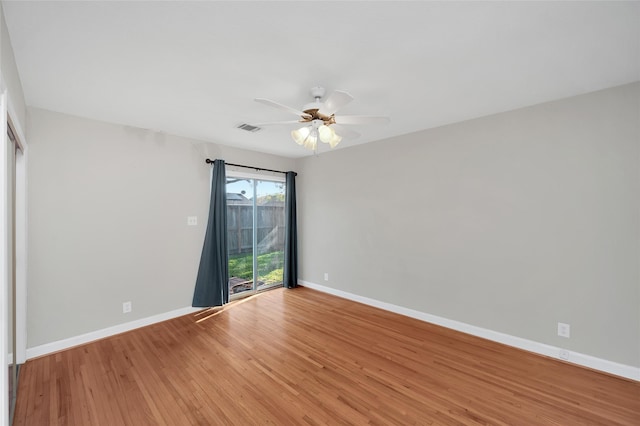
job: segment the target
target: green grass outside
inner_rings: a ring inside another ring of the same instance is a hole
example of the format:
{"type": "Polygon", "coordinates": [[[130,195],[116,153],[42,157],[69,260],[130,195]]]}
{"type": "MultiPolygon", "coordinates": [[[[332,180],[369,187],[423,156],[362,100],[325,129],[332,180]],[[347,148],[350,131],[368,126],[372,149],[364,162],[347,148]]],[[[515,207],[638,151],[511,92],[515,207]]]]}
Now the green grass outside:
{"type": "MultiPolygon", "coordinates": [[[[267,285],[282,282],[283,278],[283,269],[282,265],[283,251],[276,251],[259,255],[257,258],[258,263],[259,279],[267,285]]],[[[248,280],[252,280],[253,276],[253,261],[251,253],[229,256],[229,277],[239,277],[248,280]]]]}

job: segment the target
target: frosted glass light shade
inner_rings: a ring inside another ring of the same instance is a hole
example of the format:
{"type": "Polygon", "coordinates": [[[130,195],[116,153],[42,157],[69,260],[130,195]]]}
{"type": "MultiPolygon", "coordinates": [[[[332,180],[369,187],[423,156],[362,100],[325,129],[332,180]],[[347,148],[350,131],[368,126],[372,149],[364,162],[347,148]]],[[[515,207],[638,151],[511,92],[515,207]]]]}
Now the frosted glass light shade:
{"type": "Polygon", "coordinates": [[[323,125],[318,128],[318,131],[321,142],[328,143],[335,134],[334,130],[328,126],[324,125],[323,125]]]}
{"type": "Polygon", "coordinates": [[[333,148],[339,144],[342,139],[342,137],[338,135],[334,132],[333,135],[329,141],[330,147],[333,148]]]}
{"type": "Polygon", "coordinates": [[[311,132],[308,137],[304,140],[304,147],[315,152],[317,145],[318,136],[316,132],[311,132]]]}
{"type": "Polygon", "coordinates": [[[303,144],[309,135],[310,133],[310,128],[306,126],[296,130],[291,131],[291,135],[294,141],[299,145],[303,145],[303,144]]]}

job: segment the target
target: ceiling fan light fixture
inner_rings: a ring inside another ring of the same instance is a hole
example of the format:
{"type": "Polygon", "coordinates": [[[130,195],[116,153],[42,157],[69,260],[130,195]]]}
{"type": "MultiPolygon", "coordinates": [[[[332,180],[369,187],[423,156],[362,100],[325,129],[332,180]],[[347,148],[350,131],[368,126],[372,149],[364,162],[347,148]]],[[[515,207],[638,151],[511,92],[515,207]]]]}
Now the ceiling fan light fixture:
{"type": "Polygon", "coordinates": [[[302,146],[307,149],[314,151],[317,149],[318,140],[329,145],[333,148],[338,145],[342,138],[342,137],[336,134],[333,128],[327,125],[321,124],[321,120],[314,120],[311,124],[292,131],[291,135],[293,139],[297,144],[302,146]]]}
{"type": "Polygon", "coordinates": [[[319,136],[321,141],[324,143],[329,143],[331,139],[335,136],[335,134],[334,130],[330,127],[326,125],[321,125],[318,129],[319,136]]]}
{"type": "Polygon", "coordinates": [[[334,132],[332,137],[331,138],[328,142],[330,146],[332,149],[336,147],[340,142],[342,139],[342,137],[338,135],[334,132]]]}
{"type": "Polygon", "coordinates": [[[299,145],[303,145],[305,141],[308,137],[310,134],[311,130],[308,126],[305,126],[291,132],[291,135],[294,141],[299,145]]]}
{"type": "Polygon", "coordinates": [[[317,146],[318,135],[316,130],[315,129],[311,129],[308,135],[303,142],[303,146],[308,149],[314,151],[316,150],[317,146]]]}

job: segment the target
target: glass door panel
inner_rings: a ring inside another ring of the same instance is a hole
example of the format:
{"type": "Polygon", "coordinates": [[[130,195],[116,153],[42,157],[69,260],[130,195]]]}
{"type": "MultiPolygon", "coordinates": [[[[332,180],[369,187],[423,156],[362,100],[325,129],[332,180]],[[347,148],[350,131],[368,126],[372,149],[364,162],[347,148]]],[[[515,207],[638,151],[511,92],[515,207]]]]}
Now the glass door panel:
{"type": "Polygon", "coordinates": [[[237,294],[254,290],[253,234],[253,213],[254,183],[252,179],[240,179],[229,177],[226,184],[227,196],[227,239],[229,258],[229,296],[232,297],[237,294]]]}
{"type": "Polygon", "coordinates": [[[283,285],[284,247],[284,210],[285,200],[284,183],[271,181],[257,180],[256,185],[256,191],[257,197],[256,202],[257,250],[257,289],[260,290],[275,286],[283,285]]]}

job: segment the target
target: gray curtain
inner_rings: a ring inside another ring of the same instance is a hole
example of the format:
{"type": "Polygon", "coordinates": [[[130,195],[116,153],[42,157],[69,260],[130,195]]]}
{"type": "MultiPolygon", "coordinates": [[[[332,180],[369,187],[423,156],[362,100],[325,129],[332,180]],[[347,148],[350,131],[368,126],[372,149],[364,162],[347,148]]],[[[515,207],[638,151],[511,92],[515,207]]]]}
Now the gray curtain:
{"type": "Polygon", "coordinates": [[[285,215],[285,239],[284,260],[283,283],[285,288],[293,288],[297,286],[298,269],[297,242],[297,228],[296,205],[296,198],[295,179],[296,173],[290,171],[286,173],[285,215]]]}
{"type": "Polygon", "coordinates": [[[224,160],[215,159],[213,167],[213,174],[211,190],[210,207],[207,228],[194,293],[192,307],[205,307],[220,306],[228,302],[229,298],[228,277],[227,225],[226,177],[224,160]]]}

